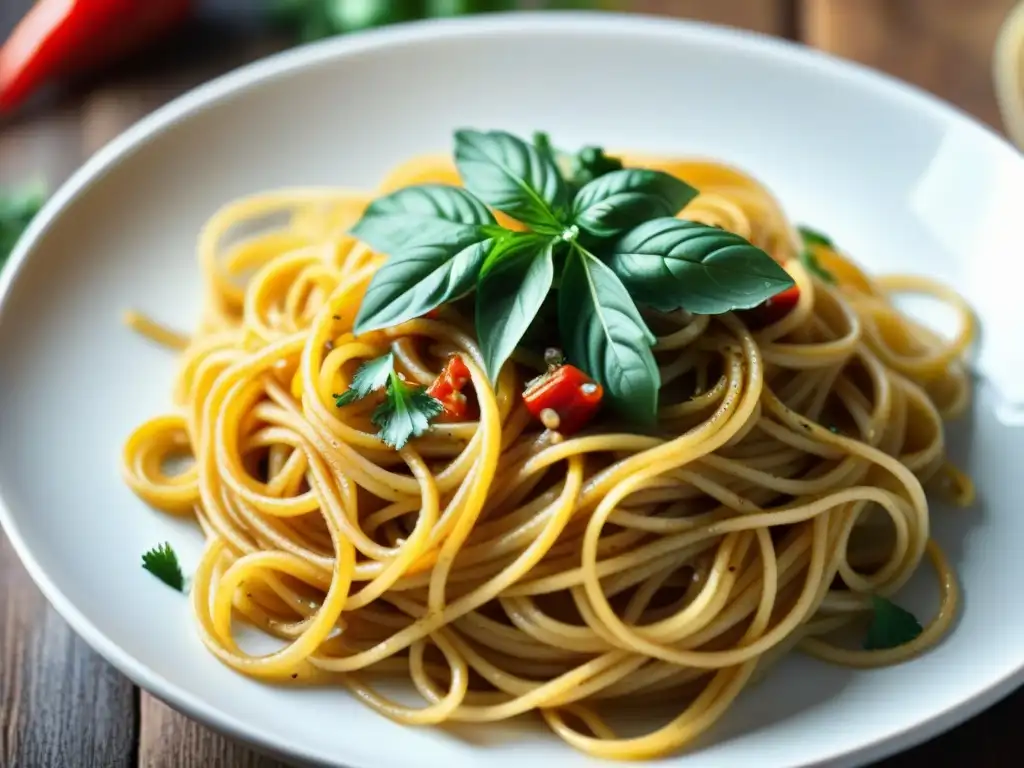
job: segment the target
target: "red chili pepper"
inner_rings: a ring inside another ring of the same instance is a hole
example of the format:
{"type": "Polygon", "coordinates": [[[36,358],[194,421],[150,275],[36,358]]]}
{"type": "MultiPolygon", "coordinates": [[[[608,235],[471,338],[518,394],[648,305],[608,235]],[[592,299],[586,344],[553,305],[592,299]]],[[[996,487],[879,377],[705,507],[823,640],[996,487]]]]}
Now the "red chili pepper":
{"type": "Polygon", "coordinates": [[[751,330],[757,330],[779,321],[795,307],[799,300],[801,290],[795,285],[771,297],[759,305],[749,310],[745,310],[738,313],[751,330]]]}
{"type": "Polygon", "coordinates": [[[545,374],[529,383],[522,396],[525,404],[530,413],[550,429],[566,434],[572,434],[584,426],[599,409],[603,395],[603,388],[581,370],[569,364],[561,364],[554,367],[545,374]]]}
{"type": "Polygon", "coordinates": [[[471,380],[471,374],[461,356],[456,354],[451,357],[439,376],[427,389],[428,394],[441,402],[444,407],[444,416],[451,420],[465,420],[469,414],[469,402],[467,396],[461,391],[471,380]]]}
{"type": "Polygon", "coordinates": [[[53,79],[72,72],[83,73],[131,53],[185,19],[190,11],[194,0],[39,0],[21,21],[0,50],[0,112],[16,108],[37,89],[53,79]]]}

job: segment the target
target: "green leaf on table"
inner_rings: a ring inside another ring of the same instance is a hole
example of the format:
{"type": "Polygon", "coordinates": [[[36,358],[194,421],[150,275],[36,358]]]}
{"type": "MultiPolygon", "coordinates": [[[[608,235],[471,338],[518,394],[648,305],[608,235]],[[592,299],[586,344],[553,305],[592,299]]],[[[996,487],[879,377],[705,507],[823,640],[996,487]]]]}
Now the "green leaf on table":
{"type": "Polygon", "coordinates": [[[399,324],[423,315],[448,301],[459,298],[474,288],[481,267],[495,241],[475,230],[460,236],[453,236],[442,243],[418,245],[391,255],[375,273],[367,289],[355,322],[355,333],[359,334],[399,324]]]}
{"type": "Polygon", "coordinates": [[[882,650],[894,648],[907,644],[917,638],[923,630],[922,626],[913,614],[884,597],[872,596],[873,619],[863,644],[864,650],[882,650]]]}
{"type": "Polygon", "coordinates": [[[40,182],[35,182],[10,190],[0,190],[0,267],[10,254],[22,234],[45,203],[47,195],[45,185],[40,182]]]}
{"type": "Polygon", "coordinates": [[[535,147],[508,133],[501,131],[483,132],[465,129],[455,133],[455,162],[466,188],[486,204],[540,231],[556,233],[563,229],[568,203],[566,186],[561,174],[549,155],[538,151],[535,147]]]}
{"type": "Polygon", "coordinates": [[[352,32],[415,19],[421,14],[420,4],[418,0],[317,0],[326,4],[329,17],[337,32],[352,32]]]}
{"type": "Polygon", "coordinates": [[[169,543],[163,543],[144,553],[142,557],[143,568],[174,589],[180,592],[184,592],[184,577],[176,554],[169,543]]]}
{"type": "Polygon", "coordinates": [[[475,313],[475,325],[488,376],[494,381],[502,366],[519,344],[541,307],[552,286],[554,273],[552,252],[554,247],[552,238],[533,234],[517,234],[498,245],[493,251],[482,269],[478,286],[475,313]]]}
{"type": "Polygon", "coordinates": [[[474,13],[503,10],[515,10],[518,4],[516,0],[425,0],[425,16],[429,18],[434,17],[442,17],[459,16],[474,13]]]}
{"type": "Polygon", "coordinates": [[[627,289],[611,269],[582,247],[574,245],[562,273],[559,291],[559,325],[562,341],[569,360],[602,383],[611,404],[621,413],[641,425],[651,425],[656,419],[660,375],[651,347],[655,339],[641,317],[627,289]]]}
{"type": "Polygon", "coordinates": [[[485,239],[498,229],[493,215],[483,203],[464,189],[443,184],[425,184],[402,188],[371,203],[351,230],[351,234],[381,253],[391,254],[417,246],[462,240],[476,233],[478,241],[485,239]]]}
{"type": "Polygon", "coordinates": [[[697,190],[675,177],[660,171],[633,168],[606,173],[582,187],[573,201],[573,221],[582,229],[598,237],[612,237],[623,233],[650,219],[662,217],[673,217],[698,194],[697,190]]]}
{"type": "Polygon", "coordinates": [[[337,408],[344,406],[366,397],[372,392],[386,387],[394,368],[394,354],[390,352],[380,357],[369,361],[359,367],[353,377],[350,387],[344,393],[335,396],[337,408]]]}
{"type": "Polygon", "coordinates": [[[412,387],[401,380],[396,373],[392,373],[384,401],[372,412],[372,421],[381,431],[377,434],[385,444],[397,450],[401,449],[411,437],[419,437],[429,429],[431,420],[443,412],[444,406],[440,401],[430,395],[421,387],[412,387]]]}
{"type": "Polygon", "coordinates": [[[722,229],[696,222],[671,218],[661,218],[646,222],[627,233],[611,247],[610,267],[637,301],[661,311],[670,311],[682,308],[697,314],[716,314],[753,307],[794,284],[790,275],[766,253],[740,236],[722,229]]]}

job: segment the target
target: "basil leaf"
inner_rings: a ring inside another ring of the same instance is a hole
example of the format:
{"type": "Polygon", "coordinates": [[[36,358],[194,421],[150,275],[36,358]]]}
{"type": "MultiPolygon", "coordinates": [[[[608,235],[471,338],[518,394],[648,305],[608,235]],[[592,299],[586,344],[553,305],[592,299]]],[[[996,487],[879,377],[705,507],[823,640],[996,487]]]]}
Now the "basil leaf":
{"type": "Polygon", "coordinates": [[[573,197],[580,188],[597,178],[611,172],[621,170],[623,165],[620,159],[606,155],[600,146],[585,146],[574,155],[556,149],[551,143],[547,133],[538,131],[533,134],[533,144],[540,153],[550,159],[560,171],[566,181],[569,197],[573,197]]]}
{"type": "Polygon", "coordinates": [[[554,273],[552,253],[553,245],[551,238],[532,234],[512,236],[495,247],[484,266],[477,288],[475,325],[485,363],[485,368],[491,380],[495,380],[502,366],[522,339],[552,287],[554,273]]]}
{"type": "Polygon", "coordinates": [[[573,203],[574,223],[597,237],[610,237],[618,235],[652,218],[674,216],[698,194],[697,190],[684,182],[664,172],[633,168],[610,172],[588,183],[579,191],[573,203]]]}
{"type": "Polygon", "coordinates": [[[737,309],[751,308],[794,284],[788,273],[766,253],[740,236],[722,229],[696,222],[671,218],[661,218],[644,223],[629,232],[613,245],[609,265],[637,301],[665,312],[681,308],[700,314],[718,314],[737,309]]]}
{"type": "Polygon", "coordinates": [[[872,606],[874,610],[873,620],[864,641],[864,650],[880,650],[894,648],[907,644],[919,636],[924,629],[913,614],[885,598],[872,595],[872,606]]]}
{"type": "Polygon", "coordinates": [[[643,425],[653,424],[656,418],[660,375],[651,347],[655,339],[639,314],[629,293],[610,268],[577,245],[569,255],[562,275],[559,291],[559,326],[562,340],[569,360],[602,383],[612,405],[626,416],[643,425]]]}
{"type": "Polygon", "coordinates": [[[553,147],[548,133],[541,131],[534,131],[532,144],[541,156],[546,158],[558,167],[558,158],[560,153],[553,147]]]}
{"type": "Polygon", "coordinates": [[[623,164],[620,159],[606,155],[601,147],[593,146],[585,146],[571,158],[571,179],[573,184],[580,187],[606,174],[623,169],[623,164]]]}
{"type": "Polygon", "coordinates": [[[406,187],[376,200],[368,206],[362,217],[351,230],[351,234],[381,253],[393,254],[402,249],[461,239],[488,226],[495,226],[495,219],[485,205],[466,190],[454,186],[438,184],[426,184],[406,187]]]}
{"type": "Polygon", "coordinates": [[[494,242],[492,238],[482,239],[480,233],[473,232],[447,243],[420,245],[398,252],[389,257],[374,275],[368,287],[357,316],[354,330],[356,334],[396,325],[420,316],[448,301],[462,296],[472,290],[481,267],[494,242]]]}
{"type": "Polygon", "coordinates": [[[539,152],[535,147],[503,131],[482,132],[471,130],[458,130],[455,135],[455,161],[466,188],[490,206],[506,213],[519,221],[551,233],[559,232],[563,227],[561,220],[568,210],[567,194],[563,178],[548,154],[539,152]]]}

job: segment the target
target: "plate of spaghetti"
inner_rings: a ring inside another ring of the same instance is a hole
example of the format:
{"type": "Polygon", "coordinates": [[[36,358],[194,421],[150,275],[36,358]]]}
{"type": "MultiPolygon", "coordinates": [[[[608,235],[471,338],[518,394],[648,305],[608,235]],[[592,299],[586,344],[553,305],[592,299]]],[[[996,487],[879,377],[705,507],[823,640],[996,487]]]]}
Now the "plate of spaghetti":
{"type": "Polygon", "coordinates": [[[0,520],[35,581],[80,634],[133,680],[191,716],[273,753],[309,764],[356,767],[518,765],[529,759],[580,767],[628,759],[654,765],[862,765],[963,721],[1022,682],[1024,620],[1014,588],[1024,577],[1014,463],[1024,448],[1012,201],[1024,183],[1024,164],[1009,144],[935,99],[873,73],[785,43],[696,24],[574,14],[506,16],[405,26],[296,49],[207,84],[148,117],[99,153],[49,202],[18,247],[0,282],[0,520]]]}

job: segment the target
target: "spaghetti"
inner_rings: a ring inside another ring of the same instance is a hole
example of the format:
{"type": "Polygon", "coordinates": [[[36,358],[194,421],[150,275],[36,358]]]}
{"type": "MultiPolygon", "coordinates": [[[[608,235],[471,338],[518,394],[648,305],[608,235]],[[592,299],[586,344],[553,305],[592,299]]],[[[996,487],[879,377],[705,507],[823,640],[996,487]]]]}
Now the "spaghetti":
{"type": "MultiPolygon", "coordinates": [[[[831,285],[804,269],[798,235],[769,191],[747,175],[719,163],[626,155],[625,164],[657,168],[688,181],[701,191],[684,215],[740,234],[784,264],[799,288],[799,301],[781,319],[753,332],[735,313],[709,317],[678,312],[649,317],[663,386],[655,436],[599,420],[572,437],[542,427],[526,410],[519,395],[532,372],[528,360],[507,363],[491,386],[469,321],[451,304],[438,313],[355,338],[350,330],[363,293],[383,258],[346,233],[375,195],[343,190],[289,190],[234,201],[213,216],[198,240],[205,303],[198,329],[185,345],[174,390],[177,411],[140,425],[123,449],[124,478],[137,494],[161,511],[196,517],[208,539],[190,594],[202,641],[221,661],[248,676],[283,684],[341,683],[371,708],[401,723],[492,722],[536,711],[563,740],[593,756],[638,759],[671,753],[710,727],[761,670],[792,647],[843,665],[872,666],[902,661],[933,645],[949,627],[958,603],[956,578],[930,534],[925,484],[944,484],[964,504],[971,500],[970,482],[946,463],[942,422],[965,410],[971,382],[961,359],[974,334],[973,316],[960,297],[922,277],[870,277],[833,247],[816,246],[817,261],[837,280],[831,285]],[[471,421],[441,422],[396,452],[374,436],[368,406],[335,407],[358,365],[391,350],[405,380],[430,385],[453,352],[467,364],[480,415],[471,421]],[[927,558],[939,576],[942,605],[918,637],[895,648],[853,651],[833,634],[870,616],[872,596],[891,596],[927,558]],[[897,311],[891,297],[902,292],[925,293],[953,307],[962,322],[949,341],[897,311]],[[644,707],[654,699],[673,702],[677,715],[644,736],[620,736],[612,726],[616,706],[644,707]],[[241,649],[233,634],[236,617],[285,642],[275,652],[258,656],[241,649]],[[377,681],[394,676],[408,680],[423,702],[411,707],[380,693],[377,681]],[[166,463],[183,454],[195,462],[177,474],[166,463]]],[[[450,158],[421,156],[397,168],[377,193],[419,182],[460,183],[450,158]]],[[[178,336],[135,317],[135,328],[177,347],[178,336]]]]}

